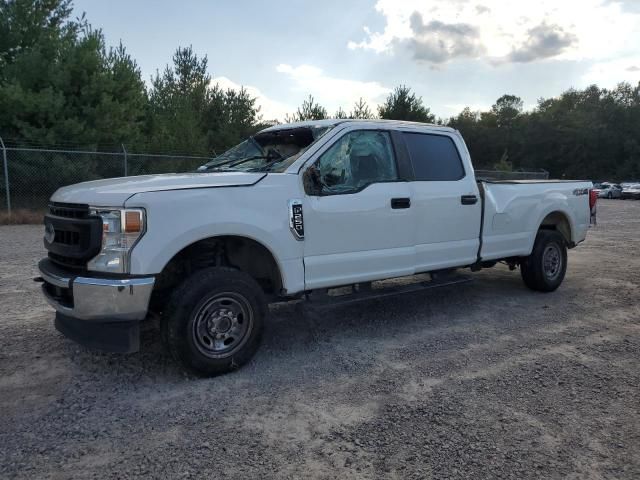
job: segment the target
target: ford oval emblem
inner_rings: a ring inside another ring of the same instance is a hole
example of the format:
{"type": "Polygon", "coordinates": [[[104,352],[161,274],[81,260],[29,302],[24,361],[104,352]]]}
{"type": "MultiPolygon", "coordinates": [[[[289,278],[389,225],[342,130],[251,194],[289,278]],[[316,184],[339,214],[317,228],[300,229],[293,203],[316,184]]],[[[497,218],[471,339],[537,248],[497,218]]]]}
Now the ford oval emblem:
{"type": "Polygon", "coordinates": [[[45,233],[44,238],[46,242],[50,244],[54,242],[55,238],[55,230],[53,226],[49,221],[45,225],[45,233]]]}

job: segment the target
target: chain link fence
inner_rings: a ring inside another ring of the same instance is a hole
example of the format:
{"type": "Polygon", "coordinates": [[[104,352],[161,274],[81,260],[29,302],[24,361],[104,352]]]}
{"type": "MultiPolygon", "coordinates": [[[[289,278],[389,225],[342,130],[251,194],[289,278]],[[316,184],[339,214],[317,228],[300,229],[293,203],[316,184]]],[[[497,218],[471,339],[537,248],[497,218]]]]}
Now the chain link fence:
{"type": "Polygon", "coordinates": [[[200,156],[129,153],[123,148],[121,152],[104,152],[39,148],[31,148],[5,145],[0,138],[0,152],[3,165],[0,171],[0,211],[32,210],[39,211],[46,209],[50,197],[60,187],[85,181],[117,177],[150,174],[194,171],[201,165],[211,160],[211,157],[200,156]]]}
{"type": "MultiPolygon", "coordinates": [[[[0,171],[0,210],[11,214],[11,210],[28,210],[41,211],[46,209],[50,196],[60,187],[90,180],[148,174],[195,171],[197,167],[209,161],[211,157],[199,156],[128,153],[123,145],[121,152],[106,152],[36,148],[5,145],[0,137],[0,145],[3,167],[0,171]]],[[[490,180],[548,179],[549,174],[546,170],[532,171],[514,171],[510,172],[483,170],[476,170],[476,178],[490,180]]]]}

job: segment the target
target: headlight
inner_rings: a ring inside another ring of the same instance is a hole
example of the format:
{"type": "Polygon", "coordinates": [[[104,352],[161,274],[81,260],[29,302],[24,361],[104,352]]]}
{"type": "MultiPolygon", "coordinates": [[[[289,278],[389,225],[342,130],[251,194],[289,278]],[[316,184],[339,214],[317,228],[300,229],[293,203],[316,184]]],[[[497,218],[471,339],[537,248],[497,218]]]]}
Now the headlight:
{"type": "Polygon", "coordinates": [[[87,268],[90,270],[114,273],[127,273],[129,269],[129,256],[133,247],[145,231],[145,212],[141,209],[104,209],[92,206],[90,214],[102,217],[102,247],[100,253],[88,262],[87,268]]]}

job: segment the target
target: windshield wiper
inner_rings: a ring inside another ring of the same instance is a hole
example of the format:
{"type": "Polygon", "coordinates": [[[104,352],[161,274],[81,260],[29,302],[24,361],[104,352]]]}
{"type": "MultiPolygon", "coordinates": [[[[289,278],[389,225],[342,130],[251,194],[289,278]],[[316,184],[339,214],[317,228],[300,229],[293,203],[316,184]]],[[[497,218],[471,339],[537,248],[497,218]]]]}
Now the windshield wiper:
{"type": "MultiPolygon", "coordinates": [[[[210,171],[220,169],[218,168],[227,165],[231,168],[249,161],[259,159],[269,159],[273,157],[270,155],[255,155],[257,156],[252,156],[239,160],[233,159],[235,160],[229,160],[218,164],[212,165],[206,168],[206,171],[210,171]]],[[[225,168],[221,170],[226,170],[225,168]]]]}
{"type": "MultiPolygon", "coordinates": [[[[218,164],[206,168],[206,171],[213,171],[217,170],[221,167],[229,165],[229,169],[234,167],[256,159],[263,159],[267,160],[274,159],[267,163],[263,166],[250,169],[250,171],[260,171],[286,159],[281,153],[274,149],[270,149],[266,154],[252,156],[238,160],[235,159],[222,162],[218,164]]],[[[248,139],[259,146],[252,136],[248,139]]],[[[225,168],[220,170],[229,170],[225,168]]]]}
{"type": "Polygon", "coordinates": [[[252,171],[257,172],[262,171],[266,171],[270,170],[271,167],[287,159],[289,157],[281,157],[265,164],[265,165],[258,167],[253,168],[248,171],[252,171]]]}
{"type": "MultiPolygon", "coordinates": [[[[276,150],[272,150],[268,153],[272,154],[276,154],[279,158],[276,158],[262,166],[250,169],[250,171],[267,171],[273,166],[289,158],[289,156],[285,156],[276,150]]],[[[273,156],[270,157],[273,158],[273,156]]]]}

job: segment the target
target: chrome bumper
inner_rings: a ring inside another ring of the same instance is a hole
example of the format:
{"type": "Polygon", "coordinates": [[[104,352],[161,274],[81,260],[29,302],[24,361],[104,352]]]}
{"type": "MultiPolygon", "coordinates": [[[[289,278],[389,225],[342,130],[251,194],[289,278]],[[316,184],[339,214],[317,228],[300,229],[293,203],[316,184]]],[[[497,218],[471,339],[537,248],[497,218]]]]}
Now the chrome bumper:
{"type": "Polygon", "coordinates": [[[48,303],[58,312],[66,316],[81,320],[94,321],[131,321],[144,319],[147,313],[149,302],[155,281],[155,277],[115,279],[74,276],[59,268],[46,259],[41,261],[38,265],[43,283],[43,292],[48,303]],[[55,292],[62,292],[56,296],[55,292]]]}

